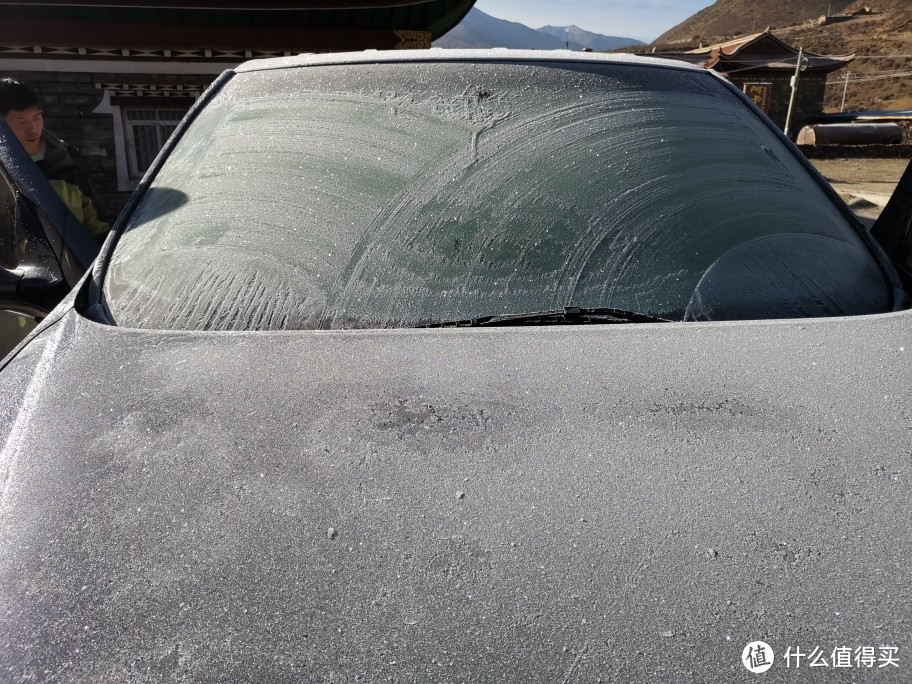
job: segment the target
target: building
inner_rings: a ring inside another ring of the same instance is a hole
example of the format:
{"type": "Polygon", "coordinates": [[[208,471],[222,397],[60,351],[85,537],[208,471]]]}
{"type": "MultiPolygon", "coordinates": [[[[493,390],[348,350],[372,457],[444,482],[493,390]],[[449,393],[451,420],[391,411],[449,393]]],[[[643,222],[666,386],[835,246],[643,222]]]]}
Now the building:
{"type": "Polygon", "coordinates": [[[376,49],[424,49],[462,20],[476,0],[258,0],[257,4],[238,0],[196,0],[192,3],[177,3],[173,0],[92,0],[0,2],[0,74],[28,83],[42,97],[46,127],[80,150],[80,161],[96,188],[95,202],[104,218],[112,221],[171,132],[195,100],[221,71],[245,60],[302,53],[376,49]]]}
{"type": "MultiPolygon", "coordinates": [[[[702,47],[682,53],[665,53],[657,56],[682,60],[716,70],[742,90],[780,127],[785,127],[792,90],[791,81],[798,65],[799,49],[787,44],[767,30],[763,32],[712,46],[702,47]]],[[[807,122],[815,119],[823,110],[827,76],[850,63],[854,59],[854,55],[833,57],[801,52],[806,61],[800,72],[790,132],[794,134],[807,122]]]]}

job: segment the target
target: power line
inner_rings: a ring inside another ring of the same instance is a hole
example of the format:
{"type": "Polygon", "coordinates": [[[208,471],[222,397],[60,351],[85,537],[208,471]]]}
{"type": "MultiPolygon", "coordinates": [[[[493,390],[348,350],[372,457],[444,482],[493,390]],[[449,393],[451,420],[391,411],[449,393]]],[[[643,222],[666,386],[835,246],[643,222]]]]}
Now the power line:
{"type": "Polygon", "coordinates": [[[912,71],[904,70],[895,70],[893,71],[867,73],[847,72],[844,76],[827,79],[827,84],[842,83],[848,80],[854,83],[889,79],[892,78],[903,78],[912,76],[912,71]]]}
{"type": "MultiPolygon", "coordinates": [[[[851,79],[851,82],[855,83],[875,81],[884,80],[892,78],[901,78],[912,77],[912,71],[908,71],[904,72],[898,72],[877,76],[872,76],[856,78],[851,79]]],[[[838,80],[832,82],[839,82],[838,80]]]]}
{"type": "MultiPolygon", "coordinates": [[[[888,59],[900,59],[898,58],[912,59],[912,54],[876,55],[854,55],[848,54],[846,55],[812,55],[815,57],[820,57],[833,60],[847,60],[888,59]]],[[[742,59],[738,58],[738,61],[744,64],[765,64],[769,63],[770,59],[742,59]]],[[[797,58],[790,57],[780,60],[781,62],[788,63],[797,58]]]]}
{"type": "MultiPolygon", "coordinates": [[[[852,82],[862,82],[912,76],[912,72],[895,70],[897,71],[873,72],[868,72],[869,75],[857,74],[851,78],[852,82]]],[[[733,74],[766,68],[771,61],[758,59],[753,60],[745,59],[739,59],[739,63],[749,65],[738,69],[725,70],[724,74],[733,74]]],[[[854,59],[868,59],[907,58],[912,59],[912,54],[907,55],[876,55],[855,57],[854,59]]],[[[845,82],[845,76],[829,79],[826,83],[841,83],[845,82]]],[[[824,56],[830,59],[838,59],[852,57],[850,55],[842,56],[824,56]]],[[[793,58],[785,58],[779,62],[788,65],[793,58]]],[[[656,57],[662,57],[662,53],[656,53],[656,57]]],[[[797,61],[797,56],[793,59],[797,61]]]]}
{"type": "MultiPolygon", "coordinates": [[[[881,77],[879,76],[887,77],[896,74],[902,74],[907,73],[908,69],[893,69],[895,70],[881,71],[872,71],[870,72],[850,71],[846,73],[853,74],[855,79],[858,80],[871,77],[881,77]]],[[[827,80],[829,81],[841,81],[845,80],[845,75],[835,76],[827,80]]]]}
{"type": "Polygon", "coordinates": [[[854,58],[855,60],[866,59],[876,59],[899,58],[908,58],[912,59],[912,54],[896,54],[892,55],[855,55],[854,58]]]}

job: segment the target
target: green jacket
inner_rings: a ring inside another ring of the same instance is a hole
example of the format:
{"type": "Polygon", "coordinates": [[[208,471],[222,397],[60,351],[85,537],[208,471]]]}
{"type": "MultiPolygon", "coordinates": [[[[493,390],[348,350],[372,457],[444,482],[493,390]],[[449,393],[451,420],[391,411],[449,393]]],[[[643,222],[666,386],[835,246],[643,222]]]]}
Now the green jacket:
{"type": "Polygon", "coordinates": [[[68,145],[46,130],[42,135],[45,146],[43,150],[32,157],[52,186],[78,220],[96,237],[100,238],[106,234],[109,228],[109,224],[100,220],[91,198],[91,186],[86,176],[74,161],[68,145]]]}

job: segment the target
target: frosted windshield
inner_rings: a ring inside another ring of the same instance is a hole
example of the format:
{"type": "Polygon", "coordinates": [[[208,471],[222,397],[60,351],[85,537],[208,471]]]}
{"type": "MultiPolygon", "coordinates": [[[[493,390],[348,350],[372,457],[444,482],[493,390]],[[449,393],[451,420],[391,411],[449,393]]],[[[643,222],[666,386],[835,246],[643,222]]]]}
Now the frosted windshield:
{"type": "Polygon", "coordinates": [[[760,117],[710,74],[648,66],[484,63],[410,63],[308,67],[244,73],[235,76],[195,120],[134,212],[112,258],[105,280],[106,303],[116,323],[126,326],[180,329],[295,329],[396,327],[571,307],[614,307],[673,319],[760,318],[868,313],[891,308],[891,287],[868,246],[818,182],[760,117]]]}

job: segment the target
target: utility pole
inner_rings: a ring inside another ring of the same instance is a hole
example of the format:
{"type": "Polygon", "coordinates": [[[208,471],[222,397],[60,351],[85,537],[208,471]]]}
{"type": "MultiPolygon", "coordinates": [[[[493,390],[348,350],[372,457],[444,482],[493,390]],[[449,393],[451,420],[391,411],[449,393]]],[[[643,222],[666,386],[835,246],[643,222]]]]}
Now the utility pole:
{"type": "Polygon", "coordinates": [[[800,72],[806,70],[808,63],[808,59],[803,56],[803,46],[799,50],[795,72],[791,79],[791,92],[784,132],[787,137],[789,136],[792,117],[796,99],[800,72]]]}
{"type": "Polygon", "coordinates": [[[851,72],[846,72],[845,77],[844,93],[843,94],[840,112],[844,112],[846,98],[847,92],[847,88],[851,72]]]}

